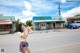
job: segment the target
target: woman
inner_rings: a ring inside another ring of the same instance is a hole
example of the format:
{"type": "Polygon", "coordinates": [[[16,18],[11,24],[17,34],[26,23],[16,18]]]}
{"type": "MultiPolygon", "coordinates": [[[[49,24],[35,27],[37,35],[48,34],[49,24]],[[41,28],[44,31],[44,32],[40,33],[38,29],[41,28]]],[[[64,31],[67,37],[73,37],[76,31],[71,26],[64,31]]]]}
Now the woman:
{"type": "Polygon", "coordinates": [[[26,53],[27,50],[27,53],[31,53],[31,52],[28,46],[29,46],[27,40],[26,40],[28,37],[28,35],[31,29],[29,27],[26,29],[23,24],[19,24],[17,28],[17,30],[20,36],[21,41],[20,42],[20,52],[25,53],[26,53]]]}

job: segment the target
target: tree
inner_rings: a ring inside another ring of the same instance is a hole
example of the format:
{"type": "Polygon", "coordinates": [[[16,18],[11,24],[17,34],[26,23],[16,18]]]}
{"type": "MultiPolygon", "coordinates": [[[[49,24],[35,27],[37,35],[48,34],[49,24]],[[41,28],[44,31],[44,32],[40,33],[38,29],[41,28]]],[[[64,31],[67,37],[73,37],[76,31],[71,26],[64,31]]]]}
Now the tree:
{"type": "Polygon", "coordinates": [[[19,18],[18,20],[17,18],[16,22],[16,26],[20,23],[21,23],[19,18]]]}
{"type": "Polygon", "coordinates": [[[78,16],[80,16],[80,14],[75,15],[78,16]]]}
{"type": "Polygon", "coordinates": [[[19,26],[17,25],[21,23],[20,20],[21,19],[17,19],[16,22],[16,28],[19,26]]]}
{"type": "Polygon", "coordinates": [[[32,20],[27,20],[26,22],[26,26],[32,26],[32,20]]]}

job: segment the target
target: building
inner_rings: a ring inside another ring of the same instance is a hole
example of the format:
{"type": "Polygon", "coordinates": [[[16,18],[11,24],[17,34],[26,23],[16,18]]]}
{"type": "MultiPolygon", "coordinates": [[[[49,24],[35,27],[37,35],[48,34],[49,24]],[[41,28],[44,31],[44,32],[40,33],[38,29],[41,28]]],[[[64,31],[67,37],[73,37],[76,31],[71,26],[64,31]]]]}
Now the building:
{"type": "Polygon", "coordinates": [[[67,23],[70,24],[75,22],[76,21],[80,21],[80,16],[75,16],[77,17],[71,17],[67,18],[67,23]]]}
{"type": "Polygon", "coordinates": [[[3,16],[3,14],[0,14],[0,31],[10,31],[14,32],[16,30],[15,17],[13,16],[3,16]]]}
{"type": "Polygon", "coordinates": [[[42,30],[49,29],[60,28],[64,28],[64,23],[65,21],[61,18],[57,17],[45,16],[34,16],[32,20],[32,24],[34,29],[37,30],[42,30]]]}

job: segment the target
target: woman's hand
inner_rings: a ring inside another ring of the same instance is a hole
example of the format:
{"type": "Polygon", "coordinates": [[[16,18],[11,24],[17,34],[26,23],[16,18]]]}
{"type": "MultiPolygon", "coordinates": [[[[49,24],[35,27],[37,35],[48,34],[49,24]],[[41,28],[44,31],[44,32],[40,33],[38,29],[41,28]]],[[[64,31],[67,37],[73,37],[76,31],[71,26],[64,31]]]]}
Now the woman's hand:
{"type": "Polygon", "coordinates": [[[28,32],[32,32],[32,31],[31,27],[28,26],[27,28],[28,32]]]}

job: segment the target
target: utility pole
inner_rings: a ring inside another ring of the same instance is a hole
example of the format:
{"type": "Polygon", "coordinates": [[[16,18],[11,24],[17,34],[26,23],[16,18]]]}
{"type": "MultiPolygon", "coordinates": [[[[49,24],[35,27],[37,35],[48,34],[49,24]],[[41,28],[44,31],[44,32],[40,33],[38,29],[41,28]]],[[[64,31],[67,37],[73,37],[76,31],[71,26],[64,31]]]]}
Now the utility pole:
{"type": "Polygon", "coordinates": [[[61,3],[58,3],[58,10],[59,16],[59,20],[62,20],[61,13],[61,3]]]}
{"type": "Polygon", "coordinates": [[[59,13],[59,17],[61,17],[61,10],[60,3],[58,3],[58,7],[59,13]]]}

